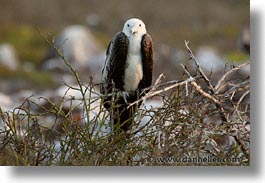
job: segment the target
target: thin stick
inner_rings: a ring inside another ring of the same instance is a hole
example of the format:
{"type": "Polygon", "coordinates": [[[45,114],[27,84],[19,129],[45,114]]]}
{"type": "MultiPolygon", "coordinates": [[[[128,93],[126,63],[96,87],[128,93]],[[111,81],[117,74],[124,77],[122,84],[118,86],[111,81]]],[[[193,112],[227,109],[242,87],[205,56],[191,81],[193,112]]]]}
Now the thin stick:
{"type": "Polygon", "coordinates": [[[240,98],[237,103],[235,110],[236,111],[238,112],[238,109],[240,104],[243,100],[250,92],[250,90],[247,90],[240,98]]]}
{"type": "MultiPolygon", "coordinates": [[[[203,90],[195,81],[194,79],[192,82],[191,80],[191,86],[192,84],[195,88],[200,94],[214,102],[215,104],[220,105],[221,105],[219,101],[209,94],[204,91],[203,90]]],[[[182,63],[181,65],[187,75],[191,78],[193,78],[186,68],[182,63]]]]}
{"type": "Polygon", "coordinates": [[[189,78],[183,81],[179,82],[178,82],[174,84],[164,88],[156,91],[152,90],[149,91],[146,95],[142,97],[138,100],[130,104],[129,104],[127,108],[129,108],[134,105],[139,103],[140,102],[152,97],[161,93],[165,92],[174,88],[181,85],[186,85],[184,84],[189,83],[195,80],[194,78],[189,78]]]}
{"type": "Polygon", "coordinates": [[[221,86],[222,82],[224,82],[225,79],[232,73],[240,69],[241,68],[246,66],[250,64],[250,62],[247,62],[234,68],[225,73],[222,77],[218,82],[214,89],[216,94],[218,94],[220,91],[221,86]]]}
{"type": "Polygon", "coordinates": [[[230,95],[228,94],[232,93],[245,85],[247,85],[244,87],[248,87],[246,86],[250,87],[249,84],[250,84],[250,80],[247,80],[243,82],[236,85],[232,87],[223,94],[226,95],[230,95]]]}
{"type": "Polygon", "coordinates": [[[188,45],[189,43],[190,42],[185,40],[184,42],[187,49],[189,51],[190,57],[194,62],[196,65],[198,69],[200,74],[204,80],[205,80],[208,85],[208,86],[210,89],[212,93],[214,93],[214,89],[210,81],[202,69],[197,60],[193,54],[192,50],[190,49],[188,45]]]}

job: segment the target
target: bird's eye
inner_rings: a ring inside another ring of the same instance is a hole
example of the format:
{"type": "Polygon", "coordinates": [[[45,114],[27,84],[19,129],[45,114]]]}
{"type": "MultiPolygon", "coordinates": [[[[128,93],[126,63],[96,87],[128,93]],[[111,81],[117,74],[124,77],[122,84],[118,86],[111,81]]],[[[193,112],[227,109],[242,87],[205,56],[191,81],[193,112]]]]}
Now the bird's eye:
{"type": "Polygon", "coordinates": [[[127,23],[127,27],[130,27],[129,23],[128,25],[127,23]]]}
{"type": "Polygon", "coordinates": [[[141,24],[139,24],[139,27],[141,27],[141,24]]]}

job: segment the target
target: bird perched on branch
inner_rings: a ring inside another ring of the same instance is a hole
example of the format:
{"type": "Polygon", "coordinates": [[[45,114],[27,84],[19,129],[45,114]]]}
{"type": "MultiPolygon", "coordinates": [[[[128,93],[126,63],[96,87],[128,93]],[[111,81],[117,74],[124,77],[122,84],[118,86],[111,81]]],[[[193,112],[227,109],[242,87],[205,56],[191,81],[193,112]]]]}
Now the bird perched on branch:
{"type": "Polygon", "coordinates": [[[102,76],[101,93],[106,96],[103,100],[105,108],[107,108],[110,112],[111,118],[117,128],[125,132],[129,130],[132,123],[136,108],[141,104],[139,102],[137,106],[128,107],[128,105],[143,96],[146,90],[143,89],[150,87],[152,82],[153,64],[153,45],[151,37],[147,32],[144,22],[141,20],[133,17],[125,22],[122,32],[118,32],[113,38],[111,42],[109,43],[106,54],[106,59],[104,67],[102,71],[102,76]]]}

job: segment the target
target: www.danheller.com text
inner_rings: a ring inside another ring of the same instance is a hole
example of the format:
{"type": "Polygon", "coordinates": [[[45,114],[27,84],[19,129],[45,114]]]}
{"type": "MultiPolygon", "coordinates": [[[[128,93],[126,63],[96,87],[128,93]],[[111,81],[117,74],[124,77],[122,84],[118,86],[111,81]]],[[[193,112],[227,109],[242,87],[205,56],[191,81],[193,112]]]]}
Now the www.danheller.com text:
{"type": "Polygon", "coordinates": [[[149,161],[155,161],[158,163],[232,163],[230,162],[238,163],[242,160],[241,159],[236,157],[233,158],[229,157],[214,157],[210,156],[202,157],[189,157],[188,156],[179,158],[173,157],[154,157],[149,159],[149,161]]]}

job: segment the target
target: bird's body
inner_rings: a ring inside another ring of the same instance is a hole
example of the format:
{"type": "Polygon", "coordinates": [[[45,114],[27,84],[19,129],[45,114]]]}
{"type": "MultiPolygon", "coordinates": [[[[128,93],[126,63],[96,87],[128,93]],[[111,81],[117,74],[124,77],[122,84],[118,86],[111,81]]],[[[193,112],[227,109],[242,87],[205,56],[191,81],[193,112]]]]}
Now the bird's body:
{"type": "Polygon", "coordinates": [[[127,56],[125,73],[124,78],[124,90],[127,91],[135,91],[138,87],[140,81],[142,80],[143,76],[142,62],[141,53],[141,37],[136,37],[138,38],[133,38],[129,40],[129,47],[127,56]]]}
{"type": "Polygon", "coordinates": [[[110,43],[107,50],[107,55],[105,65],[102,72],[103,78],[102,77],[101,94],[109,94],[104,99],[104,106],[109,110],[111,110],[111,116],[114,120],[115,125],[119,125],[123,131],[127,131],[132,123],[132,117],[135,112],[135,106],[128,108],[128,105],[138,99],[143,94],[143,90],[151,85],[153,68],[153,46],[151,37],[146,32],[144,23],[138,19],[134,18],[127,21],[124,25],[123,31],[116,34],[110,43]],[[120,92],[122,95],[115,95],[120,92]]]}

